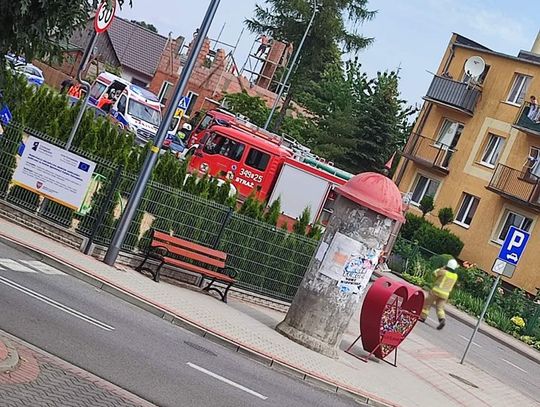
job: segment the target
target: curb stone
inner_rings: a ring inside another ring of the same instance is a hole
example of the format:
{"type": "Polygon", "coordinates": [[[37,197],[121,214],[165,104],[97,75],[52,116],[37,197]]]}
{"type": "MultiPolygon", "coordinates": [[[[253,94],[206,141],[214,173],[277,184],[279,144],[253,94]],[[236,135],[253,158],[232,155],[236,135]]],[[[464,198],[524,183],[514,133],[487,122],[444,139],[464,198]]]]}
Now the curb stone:
{"type": "Polygon", "coordinates": [[[333,389],[331,391],[377,407],[398,407],[395,403],[378,398],[370,394],[335,383],[331,380],[326,380],[311,372],[296,368],[286,362],[260,352],[246,345],[212,331],[185,317],[175,314],[175,312],[132,293],[103,278],[95,276],[57,258],[43,250],[33,247],[14,238],[6,236],[0,233],[0,242],[31,256],[67,274],[86,282],[95,287],[121,299],[187,330],[224,346],[229,349],[246,356],[258,362],[262,360],[265,365],[268,360],[271,368],[290,375],[325,390],[333,389]]]}
{"type": "Polygon", "coordinates": [[[4,337],[0,337],[0,342],[6,347],[7,353],[7,358],[0,361],[0,374],[8,372],[16,368],[20,361],[18,353],[16,349],[9,339],[4,337]]]}

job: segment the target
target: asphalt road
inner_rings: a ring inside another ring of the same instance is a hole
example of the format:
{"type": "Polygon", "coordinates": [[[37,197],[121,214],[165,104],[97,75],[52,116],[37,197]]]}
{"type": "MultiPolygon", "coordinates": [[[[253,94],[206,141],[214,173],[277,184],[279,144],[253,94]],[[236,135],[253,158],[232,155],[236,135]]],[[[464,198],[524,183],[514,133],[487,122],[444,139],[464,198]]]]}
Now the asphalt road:
{"type": "Polygon", "coordinates": [[[41,263],[23,263],[33,258],[0,243],[0,329],[5,331],[127,390],[159,406],[251,407],[262,406],[333,406],[337,407],[358,406],[352,399],[325,391],[271,369],[248,358],[182,329],[74,278],[59,272],[41,263]],[[17,259],[13,263],[5,259],[17,259]]]}
{"type": "MultiPolygon", "coordinates": [[[[473,365],[487,372],[501,381],[540,403],[540,364],[534,362],[483,334],[478,332],[464,362],[473,365]]],[[[446,327],[440,331],[435,329],[438,324],[434,309],[432,309],[426,324],[418,323],[415,329],[415,333],[439,347],[454,355],[460,360],[474,329],[448,316],[446,327]]]]}

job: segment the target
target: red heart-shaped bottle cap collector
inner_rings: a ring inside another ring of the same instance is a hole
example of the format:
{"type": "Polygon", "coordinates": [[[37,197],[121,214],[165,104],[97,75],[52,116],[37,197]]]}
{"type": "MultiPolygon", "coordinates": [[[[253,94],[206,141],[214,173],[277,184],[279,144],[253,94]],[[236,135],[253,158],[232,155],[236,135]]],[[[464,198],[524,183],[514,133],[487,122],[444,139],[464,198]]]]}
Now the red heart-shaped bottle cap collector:
{"type": "Polygon", "coordinates": [[[369,289],[364,300],[360,317],[360,328],[363,347],[367,352],[374,352],[376,357],[383,359],[397,347],[407,336],[411,332],[418,320],[423,306],[424,296],[422,289],[412,285],[384,277],[380,277],[369,289]]]}

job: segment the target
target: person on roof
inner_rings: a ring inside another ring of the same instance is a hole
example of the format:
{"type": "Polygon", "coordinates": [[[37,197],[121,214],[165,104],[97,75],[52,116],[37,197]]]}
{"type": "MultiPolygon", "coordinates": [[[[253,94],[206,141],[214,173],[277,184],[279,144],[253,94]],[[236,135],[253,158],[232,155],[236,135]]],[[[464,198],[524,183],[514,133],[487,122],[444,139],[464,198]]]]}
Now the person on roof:
{"type": "Polygon", "coordinates": [[[263,34],[256,40],[260,41],[260,45],[258,49],[255,54],[255,57],[261,56],[262,57],[265,53],[270,43],[270,38],[263,34]]]}
{"type": "Polygon", "coordinates": [[[447,263],[445,267],[436,269],[434,272],[436,279],[433,287],[426,298],[424,304],[419,320],[424,323],[427,318],[431,307],[435,303],[439,324],[437,327],[438,330],[442,329],[446,324],[445,313],[445,305],[456,282],[458,277],[455,271],[458,267],[458,262],[454,259],[450,259],[447,263]]]}

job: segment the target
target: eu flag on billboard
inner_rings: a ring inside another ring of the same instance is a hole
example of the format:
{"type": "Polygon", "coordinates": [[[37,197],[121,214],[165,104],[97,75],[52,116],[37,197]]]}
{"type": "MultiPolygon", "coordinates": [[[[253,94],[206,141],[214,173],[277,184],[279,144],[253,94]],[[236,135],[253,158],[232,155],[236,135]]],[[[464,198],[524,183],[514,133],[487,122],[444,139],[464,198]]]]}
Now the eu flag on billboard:
{"type": "Polygon", "coordinates": [[[78,169],[79,169],[85,172],[88,172],[90,168],[90,165],[86,163],[82,162],[79,162],[78,169]]]}
{"type": "Polygon", "coordinates": [[[17,156],[22,156],[24,152],[25,148],[25,144],[22,142],[21,142],[18,148],[17,154],[19,155],[17,156]]]}

